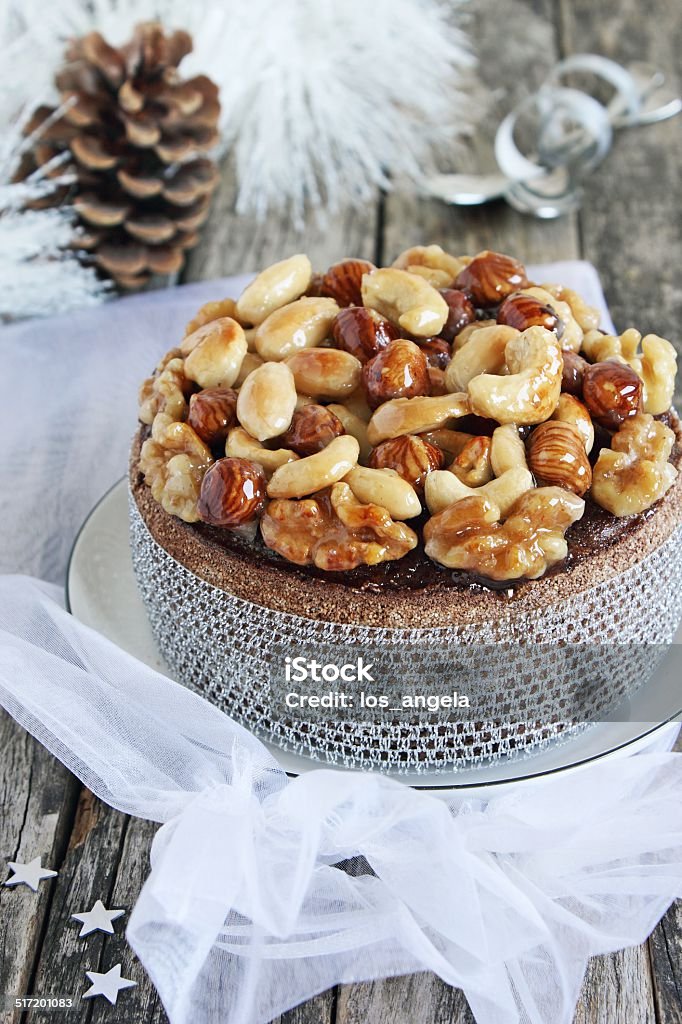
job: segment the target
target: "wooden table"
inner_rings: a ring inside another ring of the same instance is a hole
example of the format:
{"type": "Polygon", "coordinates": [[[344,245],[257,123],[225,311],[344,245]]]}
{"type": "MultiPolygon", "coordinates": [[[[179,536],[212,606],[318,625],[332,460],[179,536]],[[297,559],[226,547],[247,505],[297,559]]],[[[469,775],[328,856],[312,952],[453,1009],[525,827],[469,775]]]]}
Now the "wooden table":
{"type": "MultiPolygon", "coordinates": [[[[621,329],[631,325],[679,340],[682,309],[680,214],[681,122],[677,121],[618,134],[611,156],[587,186],[582,213],[549,223],[523,217],[500,203],[482,209],[458,210],[398,192],[378,199],[365,209],[345,212],[320,228],[311,223],[302,237],[276,217],[262,226],[233,215],[234,185],[229,165],[201,246],[191,257],[186,279],[210,278],[263,266],[292,252],[306,250],[319,269],[350,253],[387,262],[408,245],[435,241],[456,254],[488,247],[512,252],[528,262],[583,257],[598,266],[616,325],[621,329]]],[[[76,1022],[158,1022],[166,1020],[157,995],[120,933],[111,939],[96,935],[83,944],[68,919],[75,906],[87,908],[99,897],[109,906],[132,908],[148,869],[148,851],[156,827],[124,816],[102,805],[25,733],[4,716],[0,720],[0,864],[43,854],[43,863],[59,869],[59,877],[34,896],[29,890],[0,888],[0,992],[48,994],[83,992],[85,968],[105,971],[118,962],[139,987],[123,993],[115,1010],[101,999],[85,1004],[66,1019],[76,1022]]],[[[474,0],[468,14],[490,103],[471,152],[461,166],[489,169],[491,133],[502,115],[530,87],[540,82],[557,57],[576,52],[599,52],[625,62],[645,59],[674,77],[682,44],[682,8],[676,0],[656,0],[646,5],[634,0],[474,0]]],[[[682,910],[674,906],[644,945],[591,962],[575,1017],[578,1024],[682,1024],[682,910]]],[[[284,1015],[280,1024],[377,1024],[396,1021],[462,1023],[473,1020],[463,996],[430,974],[337,988],[284,1015]]],[[[30,1022],[53,1021],[56,1015],[31,1012],[30,1022]]]]}

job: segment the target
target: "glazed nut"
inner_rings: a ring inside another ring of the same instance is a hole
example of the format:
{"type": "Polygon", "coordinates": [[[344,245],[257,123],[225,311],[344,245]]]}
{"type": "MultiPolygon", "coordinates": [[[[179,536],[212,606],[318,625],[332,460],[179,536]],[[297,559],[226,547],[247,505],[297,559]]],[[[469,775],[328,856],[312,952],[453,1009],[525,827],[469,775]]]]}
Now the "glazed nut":
{"type": "Polygon", "coordinates": [[[445,371],[436,367],[428,365],[428,373],[430,385],[430,394],[433,396],[442,396],[449,393],[446,384],[445,375],[445,371]]]}
{"type": "Polygon", "coordinates": [[[562,353],[555,335],[541,327],[532,327],[508,341],[505,351],[505,361],[509,372],[507,376],[483,373],[471,380],[467,386],[472,412],[497,420],[500,424],[512,422],[522,425],[535,424],[549,418],[557,406],[560,393],[563,365],[562,353]]]}
{"type": "Polygon", "coordinates": [[[284,365],[288,367],[293,375],[297,391],[317,399],[343,399],[351,395],[360,384],[362,364],[355,357],[346,352],[331,348],[308,348],[297,352],[287,358],[284,365]]]}
{"type": "Polygon", "coordinates": [[[611,448],[602,448],[593,470],[592,498],[601,506],[616,516],[627,516],[643,512],[665,495],[677,478],[677,469],[668,461],[676,437],[672,430],[649,414],[641,413],[625,422],[611,440],[611,448]]]}
{"type": "Polygon", "coordinates": [[[299,457],[296,453],[286,448],[271,449],[267,448],[254,438],[241,426],[236,426],[229,431],[225,447],[226,456],[252,461],[260,465],[268,477],[281,466],[292,461],[296,461],[299,457]]]}
{"type": "Polygon", "coordinates": [[[556,486],[565,488],[580,496],[584,495],[591,485],[592,479],[592,470],[585,449],[582,436],[571,423],[550,420],[540,424],[534,429],[528,441],[528,465],[539,486],[556,486]]]}
{"type": "Polygon", "coordinates": [[[536,296],[522,292],[508,296],[500,306],[497,316],[497,323],[507,325],[523,331],[532,326],[540,326],[555,333],[560,339],[564,326],[557,313],[550,305],[542,303],[536,296]]]}
{"type": "Polygon", "coordinates": [[[628,366],[614,361],[607,361],[589,365],[583,376],[583,400],[592,420],[608,430],[616,430],[629,418],[636,416],[642,405],[642,381],[636,372],[628,366]]]}
{"type": "Polygon", "coordinates": [[[374,413],[368,425],[368,441],[374,446],[385,440],[405,434],[418,434],[434,430],[446,425],[450,420],[463,417],[471,412],[467,396],[463,393],[453,393],[442,396],[406,398],[397,399],[384,403],[374,413]]]}
{"type": "Polygon", "coordinates": [[[485,250],[475,256],[467,266],[461,270],[455,281],[455,287],[470,294],[476,306],[483,308],[496,306],[512,293],[524,287],[528,284],[525,268],[519,261],[506,255],[492,251],[485,250]]]}
{"type": "Polygon", "coordinates": [[[524,442],[519,432],[517,425],[513,423],[507,423],[495,429],[491,437],[490,459],[493,472],[496,477],[502,476],[507,470],[515,468],[527,468],[526,450],[524,442]]]}
{"type": "Polygon", "coordinates": [[[584,500],[560,487],[535,488],[523,494],[505,514],[493,500],[479,493],[465,499],[435,515],[424,527],[425,550],[428,556],[449,568],[463,570],[498,582],[539,578],[553,565],[563,560],[568,553],[565,531],[584,514],[584,500]]]}
{"type": "Polygon", "coordinates": [[[362,306],[361,285],[363,275],[371,272],[377,268],[371,262],[359,259],[345,259],[332,265],[322,277],[319,286],[320,295],[328,297],[336,301],[339,307],[362,306]]]}
{"type": "Polygon", "coordinates": [[[143,382],[139,392],[139,419],[150,426],[159,413],[167,415],[174,420],[183,420],[187,409],[186,394],[191,386],[185,375],[183,359],[178,356],[170,359],[161,365],[156,374],[143,382]]]}
{"type": "Polygon", "coordinates": [[[227,457],[219,460],[212,465],[203,477],[198,504],[199,517],[205,522],[218,527],[233,528],[242,526],[258,517],[265,507],[267,481],[262,467],[256,463],[242,458],[227,457]]]}
{"type": "Polygon", "coordinates": [[[256,329],[254,342],[256,351],[264,361],[279,361],[299,350],[318,346],[330,335],[339,307],[333,299],[304,297],[273,311],[256,329]]]}
{"type": "Polygon", "coordinates": [[[297,397],[294,376],[286,363],[267,362],[253,370],[245,380],[239,392],[237,404],[237,415],[241,424],[250,435],[261,442],[280,435],[288,429],[295,410],[297,397]]]}
{"type": "Polygon", "coordinates": [[[461,482],[470,487],[475,488],[487,483],[494,477],[491,461],[491,438],[486,436],[473,436],[465,443],[460,451],[448,468],[461,482]]]}
{"type": "Polygon", "coordinates": [[[210,450],[187,423],[172,420],[168,415],[161,413],[154,419],[151,436],[142,444],[139,466],[154,498],[168,514],[175,515],[187,522],[196,522],[198,518],[197,503],[204,474],[213,461],[210,450]]]}
{"type": "Polygon", "coordinates": [[[409,398],[430,394],[430,381],[426,356],[417,344],[406,339],[400,339],[392,342],[364,365],[362,369],[362,381],[370,408],[374,409],[384,402],[399,398],[409,398]]]}
{"type": "Polygon", "coordinates": [[[201,335],[200,339],[194,343],[185,358],[184,371],[187,378],[197,383],[202,388],[230,387],[235,383],[247,350],[247,344],[242,327],[232,318],[221,318],[207,324],[185,339],[182,346],[201,335]]]}
{"type": "Polygon", "coordinates": [[[508,342],[520,334],[515,328],[503,325],[496,325],[482,328],[471,334],[469,342],[455,352],[446,370],[446,385],[450,391],[465,391],[472,379],[482,373],[491,374],[501,374],[505,366],[505,353],[508,342]]]}
{"type": "Polygon", "coordinates": [[[570,307],[567,303],[557,298],[543,288],[531,286],[524,289],[522,294],[526,297],[545,305],[556,313],[559,319],[561,327],[555,331],[560,339],[563,349],[578,352],[581,347],[584,333],[574,316],[570,307]]]}
{"type": "Polygon", "coordinates": [[[484,319],[482,320],[477,320],[467,325],[457,333],[454,340],[453,347],[453,351],[457,351],[469,342],[478,330],[496,326],[496,319],[484,319]]]}
{"type": "Polygon", "coordinates": [[[589,454],[594,444],[594,428],[591,416],[585,404],[573,395],[561,393],[557,407],[552,415],[551,419],[570,424],[576,428],[581,437],[586,453],[589,454]]]}
{"type": "Polygon", "coordinates": [[[442,371],[446,369],[451,357],[450,346],[442,337],[435,337],[419,342],[419,347],[424,354],[430,367],[442,371]]]}
{"type": "Polygon", "coordinates": [[[309,258],[303,254],[298,254],[274,264],[262,271],[243,291],[237,302],[237,313],[241,322],[258,326],[276,309],[294,301],[306,292],[312,276],[312,269],[309,258]]]}
{"type": "Polygon", "coordinates": [[[669,341],[656,335],[648,334],[641,341],[641,376],[644,385],[643,404],[644,411],[653,415],[660,415],[669,409],[673,401],[677,368],[677,352],[669,341]]]}
{"type": "Polygon", "coordinates": [[[414,435],[402,435],[383,442],[374,449],[370,457],[370,467],[377,469],[390,469],[394,471],[411,486],[418,495],[423,495],[425,481],[429,473],[442,468],[445,462],[445,457],[441,449],[424,439],[414,435]]]}
{"type": "Polygon", "coordinates": [[[476,310],[468,294],[461,290],[450,288],[441,289],[441,293],[448,306],[448,316],[445,324],[440,333],[442,339],[451,344],[457,335],[466,327],[474,322],[476,318],[476,310]]]}
{"type": "Polygon", "coordinates": [[[192,334],[199,328],[212,321],[225,317],[236,318],[236,303],[234,299],[230,298],[225,298],[221,300],[207,302],[198,310],[193,319],[188,322],[185,329],[185,337],[192,334]]]}
{"type": "Polygon", "coordinates": [[[415,337],[427,337],[438,335],[447,321],[449,309],[445,300],[436,289],[421,277],[396,268],[382,268],[365,275],[362,280],[362,297],[364,306],[374,309],[415,337]]]}
{"type": "Polygon", "coordinates": [[[314,454],[322,450],[335,438],[345,433],[345,429],[340,419],[328,408],[311,402],[295,412],[288,430],[282,435],[281,440],[283,446],[292,450],[302,457],[314,454]]]}
{"type": "Polygon", "coordinates": [[[237,423],[236,407],[237,401],[237,393],[230,388],[218,388],[205,389],[191,396],[187,421],[204,443],[211,447],[225,444],[229,430],[237,423]]]}
{"type": "Polygon", "coordinates": [[[359,455],[359,444],[351,435],[343,435],[332,440],[322,451],[282,466],[275,471],[268,486],[268,495],[272,498],[298,498],[307,496],[344,478],[357,463],[359,455]]]}
{"type": "Polygon", "coordinates": [[[358,442],[360,450],[359,459],[361,463],[366,464],[372,450],[367,437],[367,423],[353,412],[344,404],[336,404],[334,403],[327,406],[328,411],[334,414],[341,422],[346,433],[354,437],[358,442]]]}
{"type": "Polygon", "coordinates": [[[424,272],[435,271],[445,283],[441,287],[448,287],[464,267],[468,261],[466,257],[455,257],[444,251],[441,246],[433,244],[428,246],[414,246],[403,251],[393,263],[393,267],[404,270],[409,270],[414,273],[420,270],[424,272]]]}
{"type": "Polygon", "coordinates": [[[358,305],[341,310],[335,320],[332,331],[332,335],[337,348],[348,352],[364,363],[400,336],[399,331],[392,323],[379,315],[376,311],[358,305]]]}
{"type": "Polygon", "coordinates": [[[300,565],[313,564],[326,571],[349,571],[363,564],[372,565],[389,560],[399,559],[416,546],[418,541],[416,534],[402,522],[394,522],[386,510],[374,504],[363,505],[354,495],[348,484],[340,482],[313,498],[301,500],[271,500],[261,521],[261,532],[265,544],[288,560],[300,565]]]}
{"type": "Polygon", "coordinates": [[[498,477],[479,487],[473,488],[461,482],[456,475],[447,470],[433,472],[427,476],[425,484],[425,498],[428,509],[434,516],[454,503],[471,496],[482,496],[495,503],[504,516],[519,497],[534,486],[532,474],[527,468],[517,467],[508,470],[498,477]]]}
{"type": "Polygon", "coordinates": [[[400,521],[413,518],[421,513],[421,504],[413,487],[394,470],[387,468],[371,468],[356,466],[345,478],[356,498],[364,504],[374,503],[387,510],[392,519],[400,521]]]}
{"type": "Polygon", "coordinates": [[[238,375],[234,383],[234,387],[239,388],[253,370],[262,365],[264,361],[257,353],[247,351],[242,362],[238,375]]]}
{"type": "Polygon", "coordinates": [[[551,294],[554,298],[567,304],[574,318],[584,333],[599,328],[601,317],[600,311],[595,307],[588,305],[577,292],[563,285],[551,283],[543,283],[541,286],[543,290],[551,294]]]}
{"type": "Polygon", "coordinates": [[[440,291],[449,286],[452,282],[452,276],[446,271],[417,264],[406,266],[406,271],[422,278],[433,287],[440,291]]]}
{"type": "Polygon", "coordinates": [[[580,397],[582,395],[583,377],[585,371],[590,364],[580,355],[570,350],[563,350],[563,358],[564,364],[562,376],[562,391],[574,396],[580,397]]]}
{"type": "Polygon", "coordinates": [[[442,464],[432,468],[441,468],[447,460],[452,461],[462,450],[466,444],[475,435],[465,432],[445,428],[441,428],[418,435],[422,439],[439,450],[443,460],[442,464]]]}

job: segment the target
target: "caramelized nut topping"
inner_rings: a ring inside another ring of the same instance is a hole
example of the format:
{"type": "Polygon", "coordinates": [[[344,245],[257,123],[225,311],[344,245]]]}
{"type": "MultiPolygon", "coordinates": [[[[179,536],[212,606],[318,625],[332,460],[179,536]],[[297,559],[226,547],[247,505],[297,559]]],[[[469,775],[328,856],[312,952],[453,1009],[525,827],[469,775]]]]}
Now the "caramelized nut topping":
{"type": "Polygon", "coordinates": [[[362,379],[370,408],[374,409],[386,401],[398,398],[410,398],[431,393],[427,359],[420,347],[407,339],[400,339],[391,343],[363,366],[362,379]]]}
{"type": "Polygon", "coordinates": [[[346,259],[332,265],[322,278],[320,285],[320,294],[335,300],[340,307],[361,306],[362,302],[361,287],[363,274],[370,273],[377,268],[369,261],[356,259],[346,259]]]}
{"type": "Polygon", "coordinates": [[[219,460],[210,467],[203,478],[198,504],[198,514],[203,521],[216,526],[228,528],[239,527],[257,518],[265,507],[267,481],[262,467],[256,463],[238,458],[227,457],[219,460]]]}
{"type": "Polygon", "coordinates": [[[612,439],[610,448],[602,448],[593,471],[592,494],[596,502],[616,516],[627,516],[643,512],[665,495],[676,479],[678,470],[668,461],[675,438],[673,432],[663,423],[655,420],[650,414],[640,413],[624,423],[612,439]]]}
{"type": "Polygon", "coordinates": [[[335,320],[332,331],[336,346],[356,357],[363,364],[400,336],[396,327],[373,310],[358,306],[352,306],[340,311],[335,320]]]}
{"type": "Polygon", "coordinates": [[[282,437],[281,441],[283,446],[292,450],[301,456],[308,456],[320,451],[324,448],[336,437],[345,433],[343,424],[339,418],[327,408],[314,403],[305,406],[294,413],[290,427],[282,437]]]}
{"type": "Polygon", "coordinates": [[[203,390],[191,396],[187,421],[204,443],[211,447],[223,445],[226,441],[229,430],[237,424],[236,406],[237,402],[237,393],[233,389],[217,387],[203,390]]]}
{"type": "Polygon", "coordinates": [[[546,421],[535,428],[528,441],[528,465],[539,485],[558,486],[563,487],[580,496],[585,494],[592,482],[592,471],[581,435],[575,426],[566,422],[546,421]]]}
{"type": "Polygon", "coordinates": [[[509,295],[528,284],[525,267],[514,258],[494,251],[485,250],[476,256],[459,274],[455,283],[455,287],[469,293],[477,307],[485,308],[498,305],[509,295]]]}
{"type": "Polygon", "coordinates": [[[443,468],[445,457],[441,449],[421,438],[413,435],[403,435],[383,442],[374,449],[370,457],[370,466],[374,468],[387,468],[395,471],[414,488],[418,495],[423,494],[425,479],[431,471],[443,468]]]}
{"type": "Polygon", "coordinates": [[[629,418],[636,416],[641,407],[642,383],[636,372],[629,367],[612,361],[591,364],[583,373],[583,400],[593,420],[608,430],[616,430],[629,418]]]}
{"type": "Polygon", "coordinates": [[[204,474],[213,461],[211,452],[188,424],[175,421],[165,414],[159,413],[152,424],[152,435],[142,445],[139,465],[153,496],[169,514],[175,515],[187,522],[196,522],[199,517],[197,507],[201,484],[204,474]]]}

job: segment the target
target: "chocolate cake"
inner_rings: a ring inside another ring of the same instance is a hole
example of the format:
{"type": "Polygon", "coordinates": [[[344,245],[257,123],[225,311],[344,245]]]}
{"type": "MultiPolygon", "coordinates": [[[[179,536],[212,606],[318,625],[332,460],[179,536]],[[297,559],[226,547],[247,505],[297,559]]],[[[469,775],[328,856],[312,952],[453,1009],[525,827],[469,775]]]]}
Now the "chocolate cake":
{"type": "Polygon", "coordinates": [[[585,728],[639,686],[658,663],[682,616],[681,484],[682,432],[672,405],[676,352],[667,340],[630,330],[617,337],[600,330],[598,313],[563,285],[530,283],[520,262],[496,252],[456,258],[431,245],[408,250],[388,269],[348,259],[315,276],[306,257],[297,255],[262,272],[240,297],[207,304],[141,389],[140,426],[132,447],[130,472],[132,544],[136,574],[160,648],[179,677],[269,739],[331,762],[357,766],[452,767],[539,747],[553,737],[585,728]],[[419,681],[426,690],[468,688],[469,711],[401,713],[360,710],[361,686],[349,687],[351,706],[315,714],[286,705],[283,665],[294,653],[325,652],[329,659],[364,652],[381,673],[370,689],[396,700],[419,681]]]}

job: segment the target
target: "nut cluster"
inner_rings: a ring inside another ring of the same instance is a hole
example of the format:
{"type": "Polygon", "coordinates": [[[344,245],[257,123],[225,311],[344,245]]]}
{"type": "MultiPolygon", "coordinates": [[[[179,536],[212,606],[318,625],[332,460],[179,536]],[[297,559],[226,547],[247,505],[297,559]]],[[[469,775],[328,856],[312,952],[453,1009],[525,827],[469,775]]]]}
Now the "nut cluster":
{"type": "Polygon", "coordinates": [[[670,409],[677,359],[669,341],[630,330],[617,337],[599,331],[599,313],[564,285],[529,281],[525,267],[512,257],[486,250],[473,257],[453,256],[434,245],[409,248],[389,267],[378,268],[364,259],[345,259],[316,275],[303,253],[277,263],[260,273],[238,298],[206,303],[140,390],[140,420],[150,428],[141,450],[140,468],[156,500],[169,514],[222,529],[259,528],[265,544],[291,562],[337,572],[400,558],[418,545],[422,531],[426,555],[440,564],[491,581],[534,579],[567,556],[567,531],[583,514],[587,497],[617,517],[642,513],[667,492],[678,474],[670,459],[675,436],[658,417],[670,409]]]}

